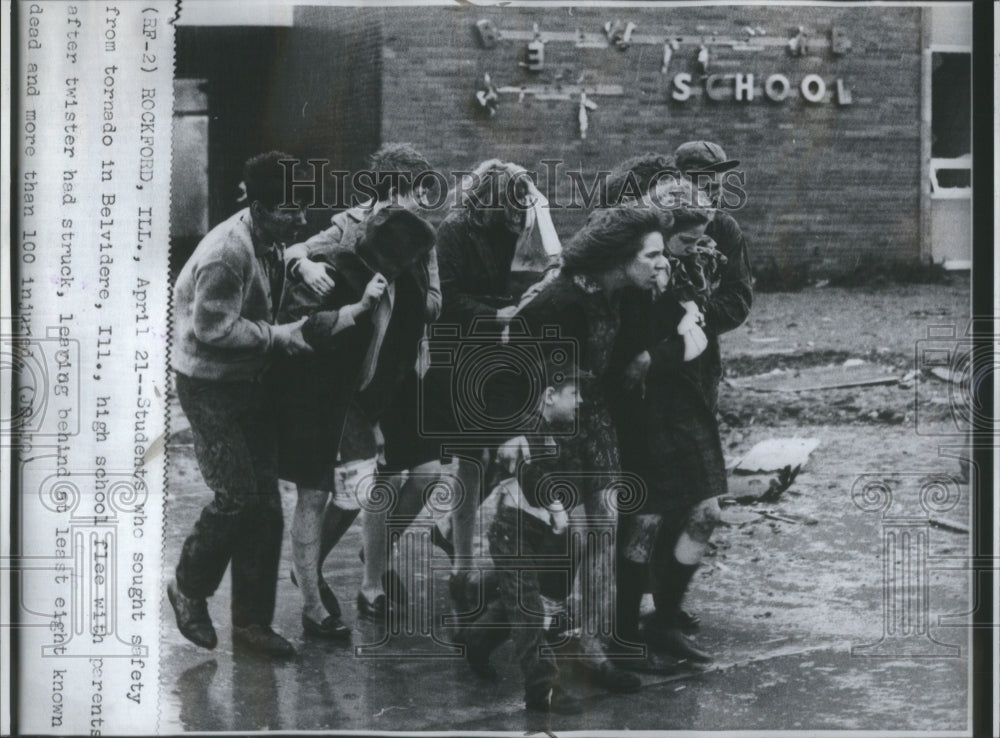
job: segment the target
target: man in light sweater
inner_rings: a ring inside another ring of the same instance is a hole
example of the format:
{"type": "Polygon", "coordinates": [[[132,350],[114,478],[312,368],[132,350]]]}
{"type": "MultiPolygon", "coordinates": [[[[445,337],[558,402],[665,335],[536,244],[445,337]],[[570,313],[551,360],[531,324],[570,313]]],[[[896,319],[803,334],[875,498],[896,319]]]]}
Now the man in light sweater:
{"type": "Polygon", "coordinates": [[[284,277],[283,248],[306,222],[301,207],[284,208],[282,161],[293,158],[286,154],[271,152],[253,157],[245,164],[244,179],[249,206],[212,229],[202,240],[178,276],[173,295],[172,365],[180,404],[191,425],[195,452],[202,475],[214,494],[183,546],[174,581],[167,588],[180,633],[197,645],[211,650],[218,643],[205,600],[213,595],[231,562],[233,642],[253,650],[284,658],[295,655],[291,644],[271,629],[283,526],[277,474],[277,447],[270,407],[261,379],[275,351],[291,354],[310,350],[301,333],[301,321],[283,325],[274,325],[284,277]]]}

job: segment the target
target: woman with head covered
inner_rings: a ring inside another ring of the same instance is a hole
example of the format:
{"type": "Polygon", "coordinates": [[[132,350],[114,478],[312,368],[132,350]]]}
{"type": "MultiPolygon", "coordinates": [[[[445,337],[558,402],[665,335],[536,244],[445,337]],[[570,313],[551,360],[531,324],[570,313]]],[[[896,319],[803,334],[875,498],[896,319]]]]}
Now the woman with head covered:
{"type": "MultiPolygon", "coordinates": [[[[337,487],[337,467],[341,461],[375,457],[374,427],[413,365],[424,324],[430,290],[425,267],[434,242],[434,229],[408,206],[413,198],[409,192],[389,194],[366,207],[338,214],[331,228],[303,244],[309,270],[321,265],[330,281],[321,296],[293,269],[282,304],[281,321],[308,316],[302,333],[316,352],[303,360],[291,359],[276,367],[274,377],[279,403],[281,477],[297,484],[298,499],[292,533],[295,577],[304,595],[303,627],[308,634],[345,640],[350,633],[340,619],[340,605],[318,573],[327,550],[323,542],[324,511],[336,506],[336,518],[350,524],[356,515],[357,503],[342,511],[343,500],[329,500],[337,487]]],[[[327,542],[330,547],[339,535],[327,542]]]]}

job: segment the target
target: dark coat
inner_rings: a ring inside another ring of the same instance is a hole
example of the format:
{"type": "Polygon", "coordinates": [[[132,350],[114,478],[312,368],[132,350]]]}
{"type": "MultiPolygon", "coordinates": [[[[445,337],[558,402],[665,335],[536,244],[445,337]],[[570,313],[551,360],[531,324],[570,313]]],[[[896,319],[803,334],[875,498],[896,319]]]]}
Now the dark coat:
{"type": "MultiPolygon", "coordinates": [[[[495,321],[497,309],[517,304],[517,295],[512,294],[510,282],[511,266],[518,237],[508,229],[499,226],[479,227],[471,223],[464,210],[449,215],[438,227],[436,248],[441,281],[442,307],[440,318],[430,329],[430,351],[432,356],[439,355],[448,348],[433,338],[444,330],[452,332],[449,347],[458,338],[477,333],[476,348],[491,342],[499,342],[500,325],[495,321]]],[[[458,366],[433,360],[424,378],[423,423],[429,434],[445,442],[458,441],[472,428],[459,420],[463,398],[456,395],[464,390],[456,384],[458,366]]]]}
{"type": "Polygon", "coordinates": [[[518,237],[508,229],[498,226],[479,228],[470,223],[464,210],[449,215],[440,225],[437,234],[437,249],[442,295],[441,323],[460,325],[466,332],[471,326],[474,319],[493,318],[499,308],[516,304],[518,296],[511,293],[510,274],[518,237]]]}
{"type": "Polygon", "coordinates": [[[686,311],[675,301],[666,297],[654,302],[649,295],[631,292],[623,298],[621,328],[613,362],[616,373],[644,350],[649,350],[651,360],[643,397],[639,388],[617,392],[613,404],[622,450],[622,469],[639,475],[647,485],[648,502],[636,512],[663,515],[667,521],[684,521],[697,502],[726,493],[726,473],[714,403],[717,381],[714,374],[713,357],[706,351],[692,361],[683,361],[684,343],[675,330],[686,311]]]}
{"type": "Polygon", "coordinates": [[[620,468],[618,438],[610,413],[609,399],[619,378],[613,375],[612,353],[617,337],[620,321],[618,299],[608,298],[598,286],[585,278],[560,274],[553,279],[531,300],[520,308],[515,319],[523,320],[530,336],[541,337],[546,327],[558,327],[558,339],[544,338],[537,344],[544,350],[558,343],[574,352],[578,368],[588,375],[578,383],[583,400],[578,412],[577,434],[559,441],[561,449],[571,460],[571,464],[589,472],[605,472],[610,476],[604,479],[594,478],[595,485],[606,484],[620,468]]]}
{"type": "Polygon", "coordinates": [[[325,263],[336,285],[331,293],[319,299],[301,282],[290,277],[286,281],[279,322],[290,322],[309,315],[302,329],[304,339],[315,349],[313,354],[282,358],[275,366],[271,376],[278,402],[280,478],[309,486],[332,490],[332,471],[335,466],[349,409],[360,407],[368,422],[351,423],[366,438],[365,443],[353,438],[352,446],[368,446],[374,456],[374,440],[370,437],[371,427],[392,397],[392,391],[414,365],[423,328],[426,282],[419,281],[411,268],[399,268],[400,255],[395,252],[400,222],[405,221],[403,232],[418,242],[414,247],[424,253],[433,243],[433,230],[411,220],[416,217],[399,210],[378,221],[344,231],[342,247],[311,256],[325,263]],[[376,272],[373,266],[389,278],[394,276],[395,298],[374,374],[366,389],[359,392],[359,380],[373,332],[371,311],[359,317],[355,324],[333,334],[333,329],[341,319],[340,309],[361,299],[366,286],[376,272]]]}
{"type": "Polygon", "coordinates": [[[726,258],[720,281],[704,309],[706,332],[709,344],[704,353],[705,372],[714,379],[708,398],[713,410],[717,409],[718,383],[724,375],[718,336],[740,326],[748,317],[753,301],[753,278],[746,239],[736,220],[726,212],[718,210],[706,229],[706,234],[716,242],[716,247],[726,258]]]}

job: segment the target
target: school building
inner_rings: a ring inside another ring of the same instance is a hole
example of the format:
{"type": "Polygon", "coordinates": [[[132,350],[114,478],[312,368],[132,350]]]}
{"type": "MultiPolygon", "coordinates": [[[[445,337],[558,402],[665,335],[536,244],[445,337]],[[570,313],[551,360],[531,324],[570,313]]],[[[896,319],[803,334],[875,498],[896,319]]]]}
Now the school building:
{"type": "MultiPolygon", "coordinates": [[[[750,239],[754,265],[823,275],[843,272],[860,263],[932,262],[968,269],[971,258],[971,4],[746,6],[477,7],[470,5],[411,7],[348,7],[216,2],[184,5],[176,31],[176,61],[172,235],[181,258],[207,230],[236,209],[240,171],[247,156],[273,147],[329,162],[329,170],[357,170],[382,142],[411,141],[443,172],[473,168],[480,160],[497,156],[535,170],[558,204],[569,204],[573,188],[631,155],[648,151],[669,153],[684,140],[712,139],[741,163],[747,198],[735,215],[750,239]]],[[[554,225],[565,240],[582,222],[586,211],[569,207],[553,210],[554,225]]],[[[339,186],[328,173],[328,194],[339,186]]]]}

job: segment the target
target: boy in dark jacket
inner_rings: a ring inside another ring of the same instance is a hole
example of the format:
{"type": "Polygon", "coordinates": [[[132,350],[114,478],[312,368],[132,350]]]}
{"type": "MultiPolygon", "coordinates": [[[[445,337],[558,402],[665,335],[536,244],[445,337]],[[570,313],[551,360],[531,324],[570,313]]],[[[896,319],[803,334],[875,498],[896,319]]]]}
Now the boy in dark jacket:
{"type": "Polygon", "coordinates": [[[575,370],[549,363],[544,388],[537,411],[537,427],[530,437],[531,457],[519,466],[516,477],[501,481],[497,512],[487,534],[496,577],[486,576],[487,606],[480,618],[461,629],[458,640],[466,646],[466,657],[475,672],[492,679],[497,675],[488,661],[490,653],[508,637],[512,637],[525,682],[525,703],[527,710],[577,715],[584,705],[559,685],[555,658],[545,641],[553,620],[563,615],[571,572],[567,537],[568,513],[559,490],[572,465],[560,453],[559,434],[571,433],[581,399],[575,370]]]}

